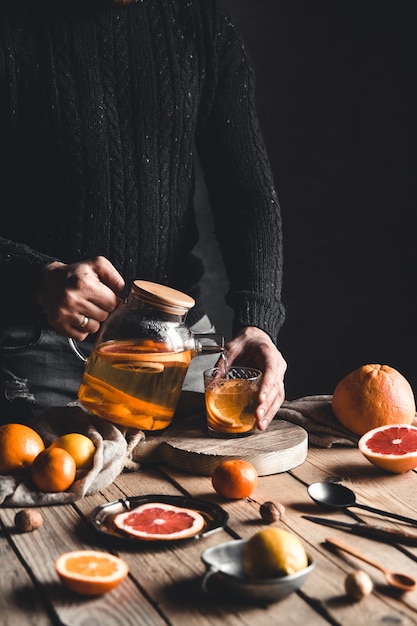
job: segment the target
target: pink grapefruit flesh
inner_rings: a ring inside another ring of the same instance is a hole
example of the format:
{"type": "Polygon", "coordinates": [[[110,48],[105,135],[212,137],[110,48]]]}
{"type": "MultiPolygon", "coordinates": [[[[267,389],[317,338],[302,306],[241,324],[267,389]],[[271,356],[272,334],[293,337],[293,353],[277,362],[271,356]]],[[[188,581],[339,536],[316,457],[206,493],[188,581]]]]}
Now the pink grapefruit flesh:
{"type": "Polygon", "coordinates": [[[205,525],[205,519],[199,512],[194,510],[162,503],[148,503],[135,508],[128,512],[116,515],[114,519],[114,523],[116,527],[131,535],[144,540],[176,540],[191,537],[196,535],[202,530],[205,525]]]}
{"type": "Polygon", "coordinates": [[[371,463],[388,471],[394,473],[402,473],[413,469],[417,467],[417,427],[406,424],[397,424],[395,425],[386,425],[370,430],[361,437],[358,443],[358,447],[361,452],[371,463]]]}

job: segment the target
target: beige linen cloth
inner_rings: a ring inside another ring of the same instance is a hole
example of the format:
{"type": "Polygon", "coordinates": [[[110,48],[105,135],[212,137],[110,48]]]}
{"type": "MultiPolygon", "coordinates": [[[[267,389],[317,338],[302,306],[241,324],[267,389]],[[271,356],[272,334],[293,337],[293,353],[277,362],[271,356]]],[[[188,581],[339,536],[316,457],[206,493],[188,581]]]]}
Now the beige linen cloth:
{"type": "MultiPolygon", "coordinates": [[[[67,432],[77,432],[84,433],[92,439],[96,447],[93,466],[88,470],[78,470],[75,482],[65,493],[42,493],[34,489],[28,477],[0,476],[0,506],[27,507],[73,502],[87,495],[93,494],[110,485],[121,472],[136,470],[140,467],[135,461],[135,449],[145,439],[145,435],[140,431],[112,424],[84,411],[76,402],[67,406],[45,412],[33,426],[42,437],[47,446],[59,436],[67,432]]],[[[356,446],[359,438],[338,423],[331,409],[331,395],[305,397],[297,400],[284,402],[276,417],[298,425],[305,429],[308,434],[309,444],[327,448],[334,446],[356,446]]],[[[184,414],[199,413],[204,409],[204,397],[201,393],[185,391],[181,398],[179,408],[184,414]]]]}
{"type": "Polygon", "coordinates": [[[90,470],[78,470],[75,482],[66,492],[56,493],[41,493],[33,487],[28,476],[0,476],[0,505],[7,506],[39,506],[73,502],[85,496],[96,492],[110,485],[124,469],[138,469],[139,465],[132,460],[132,453],[137,444],[144,439],[144,433],[135,429],[130,429],[115,425],[85,412],[79,405],[75,404],[46,411],[37,422],[30,425],[42,436],[46,447],[59,436],[68,432],[77,432],[82,433],[90,437],[96,446],[93,465],[90,470]]]}
{"type": "Polygon", "coordinates": [[[278,412],[277,417],[300,426],[305,429],[308,433],[309,444],[320,447],[329,448],[339,445],[344,446],[356,446],[359,439],[359,437],[341,425],[337,420],[332,410],[331,402],[332,400],[332,395],[318,395],[305,397],[292,401],[285,401],[278,412]]]}

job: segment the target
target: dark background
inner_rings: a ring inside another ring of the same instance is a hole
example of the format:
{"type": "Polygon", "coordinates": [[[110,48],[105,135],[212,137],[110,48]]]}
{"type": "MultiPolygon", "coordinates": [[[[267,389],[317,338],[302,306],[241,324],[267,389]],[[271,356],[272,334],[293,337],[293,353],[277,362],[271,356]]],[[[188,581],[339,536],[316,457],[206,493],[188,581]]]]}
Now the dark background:
{"type": "MultiPolygon", "coordinates": [[[[283,216],[284,238],[284,300],[288,316],[277,343],[288,363],[286,379],[287,399],[331,392],[343,376],[364,363],[385,363],[400,370],[409,380],[417,396],[416,326],[417,322],[415,221],[416,123],[417,108],[414,0],[370,1],[223,0],[245,40],[256,69],[258,111],[274,175],[283,216]]],[[[199,184],[198,193],[202,235],[200,246],[207,268],[205,286],[211,315],[219,330],[229,337],[231,314],[223,302],[227,284],[215,244],[207,233],[212,233],[203,184],[199,184]]]]}

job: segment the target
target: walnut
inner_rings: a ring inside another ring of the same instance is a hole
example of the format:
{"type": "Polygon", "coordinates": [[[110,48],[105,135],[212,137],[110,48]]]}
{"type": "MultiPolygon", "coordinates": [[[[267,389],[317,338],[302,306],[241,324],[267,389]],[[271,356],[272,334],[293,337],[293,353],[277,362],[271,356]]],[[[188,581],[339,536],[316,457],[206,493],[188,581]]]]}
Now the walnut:
{"type": "Polygon", "coordinates": [[[14,519],[15,527],[21,532],[30,532],[38,528],[43,524],[43,520],[42,516],[39,511],[31,509],[24,509],[17,512],[14,519]]]}
{"type": "Polygon", "coordinates": [[[285,507],[281,504],[268,501],[260,505],[260,515],[266,522],[271,523],[279,520],[283,517],[285,512],[285,507]]]}
{"type": "Polygon", "coordinates": [[[359,601],[371,593],[373,589],[373,585],[372,581],[367,573],[362,570],[355,570],[348,575],[345,580],[345,589],[347,594],[354,599],[359,601]]]}

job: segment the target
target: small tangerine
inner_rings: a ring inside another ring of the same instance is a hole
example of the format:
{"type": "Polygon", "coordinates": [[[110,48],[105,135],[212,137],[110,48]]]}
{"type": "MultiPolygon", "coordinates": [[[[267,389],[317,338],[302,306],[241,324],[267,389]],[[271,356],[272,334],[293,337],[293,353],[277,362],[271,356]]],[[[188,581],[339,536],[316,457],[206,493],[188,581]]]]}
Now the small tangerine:
{"type": "Polygon", "coordinates": [[[211,478],[214,490],[220,495],[228,499],[243,499],[249,497],[256,489],[258,482],[258,474],[256,468],[250,463],[241,459],[229,459],[220,462],[213,470],[211,478]]]}
{"type": "Polygon", "coordinates": [[[69,488],[75,480],[76,474],[76,463],[72,456],[65,450],[61,448],[47,448],[36,457],[31,466],[31,476],[34,484],[40,491],[53,493],[62,492],[69,488]]]}

